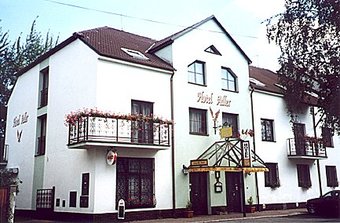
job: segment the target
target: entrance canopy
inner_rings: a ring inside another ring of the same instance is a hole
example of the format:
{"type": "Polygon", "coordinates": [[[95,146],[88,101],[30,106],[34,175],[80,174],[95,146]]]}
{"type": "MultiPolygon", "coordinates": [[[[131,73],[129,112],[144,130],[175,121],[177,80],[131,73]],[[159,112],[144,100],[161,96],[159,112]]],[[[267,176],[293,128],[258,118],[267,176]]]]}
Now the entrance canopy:
{"type": "Polygon", "coordinates": [[[218,141],[213,144],[196,159],[190,161],[190,165],[188,168],[188,172],[203,172],[214,171],[237,172],[243,172],[247,173],[256,172],[264,172],[269,171],[263,161],[254,151],[250,149],[250,142],[240,139],[236,139],[226,138],[225,141],[218,141]]]}

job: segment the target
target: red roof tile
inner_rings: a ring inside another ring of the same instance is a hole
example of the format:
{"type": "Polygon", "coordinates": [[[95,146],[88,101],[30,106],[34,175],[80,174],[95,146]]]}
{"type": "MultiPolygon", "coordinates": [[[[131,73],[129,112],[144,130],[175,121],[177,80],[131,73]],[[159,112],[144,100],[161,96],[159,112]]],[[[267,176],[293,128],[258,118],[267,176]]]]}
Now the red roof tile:
{"type": "MultiPolygon", "coordinates": [[[[283,95],[283,87],[282,87],[278,84],[279,82],[279,76],[275,73],[274,72],[267,69],[250,66],[249,65],[249,69],[250,85],[255,89],[283,95]]],[[[302,101],[307,104],[316,106],[318,103],[317,104],[318,99],[306,93],[303,98],[302,101]]]]}
{"type": "Polygon", "coordinates": [[[73,34],[75,35],[100,55],[112,58],[149,66],[166,70],[173,71],[174,69],[171,64],[166,62],[155,55],[147,52],[147,50],[157,41],[152,39],[123,31],[108,27],[101,27],[93,29],[83,31],[73,34]],[[150,59],[145,60],[132,57],[122,50],[121,48],[126,48],[132,50],[138,51],[143,54],[150,59]]]}
{"type": "Polygon", "coordinates": [[[255,82],[250,81],[251,86],[256,89],[261,90],[267,91],[269,92],[281,94],[283,93],[282,88],[277,85],[279,82],[279,78],[277,74],[267,69],[255,67],[253,66],[249,66],[249,74],[250,78],[252,78],[262,83],[263,83],[263,85],[259,83],[260,84],[256,84],[255,82]]]}

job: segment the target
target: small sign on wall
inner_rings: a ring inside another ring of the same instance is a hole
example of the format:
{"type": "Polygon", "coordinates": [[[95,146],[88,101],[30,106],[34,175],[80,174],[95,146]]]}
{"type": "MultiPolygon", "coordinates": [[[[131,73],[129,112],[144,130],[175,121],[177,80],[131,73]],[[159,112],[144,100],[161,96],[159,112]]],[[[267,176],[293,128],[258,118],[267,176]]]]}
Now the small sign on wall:
{"type": "Polygon", "coordinates": [[[116,163],[117,157],[117,152],[113,150],[109,150],[106,155],[106,161],[108,165],[114,165],[116,163]]]}
{"type": "Polygon", "coordinates": [[[249,141],[242,141],[241,145],[242,151],[243,163],[242,163],[244,167],[250,167],[251,165],[251,158],[250,149],[250,145],[249,141]]]}

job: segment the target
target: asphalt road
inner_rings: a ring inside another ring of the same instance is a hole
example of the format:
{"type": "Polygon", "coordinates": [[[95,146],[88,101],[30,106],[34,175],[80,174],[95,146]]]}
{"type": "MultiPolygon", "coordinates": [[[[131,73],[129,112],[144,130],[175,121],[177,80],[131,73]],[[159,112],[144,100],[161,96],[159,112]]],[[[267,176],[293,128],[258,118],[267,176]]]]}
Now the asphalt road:
{"type": "Polygon", "coordinates": [[[318,222],[340,222],[340,218],[330,218],[326,217],[312,216],[307,214],[305,215],[290,216],[284,217],[274,217],[276,218],[270,217],[265,217],[249,219],[245,219],[231,220],[225,221],[225,223],[238,223],[242,222],[243,223],[252,223],[256,222],[261,223],[293,223],[318,222]]]}

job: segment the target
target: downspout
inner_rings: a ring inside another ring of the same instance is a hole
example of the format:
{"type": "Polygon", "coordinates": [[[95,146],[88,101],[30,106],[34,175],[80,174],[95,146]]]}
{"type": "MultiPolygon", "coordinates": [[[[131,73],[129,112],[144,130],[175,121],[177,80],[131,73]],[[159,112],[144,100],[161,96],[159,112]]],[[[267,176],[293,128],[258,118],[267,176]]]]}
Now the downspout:
{"type": "Polygon", "coordinates": [[[175,143],[174,132],[174,124],[175,126],[174,119],[174,105],[173,86],[173,80],[174,72],[173,72],[170,79],[170,92],[171,114],[172,125],[171,132],[171,153],[172,171],[172,207],[173,215],[175,218],[176,206],[176,195],[175,188],[176,190],[175,183],[175,146],[174,141],[175,143]]]}
{"type": "MultiPolygon", "coordinates": [[[[320,167],[320,163],[319,159],[316,160],[317,164],[317,169],[318,177],[319,189],[320,195],[321,197],[323,193],[322,192],[321,176],[320,167]]],[[[315,114],[314,106],[312,106],[311,109],[313,125],[314,137],[316,140],[317,136],[316,127],[315,114]]]]}
{"type": "MultiPolygon", "coordinates": [[[[253,96],[254,88],[250,86],[251,92],[250,91],[251,107],[251,115],[252,121],[253,137],[254,135],[253,142],[253,147],[254,153],[256,153],[256,149],[255,134],[255,128],[254,117],[254,113],[253,96]]],[[[260,202],[259,192],[258,183],[258,174],[259,173],[255,172],[255,183],[256,191],[257,205],[256,210],[259,211],[260,211],[260,206],[259,208],[260,202]]]]}

